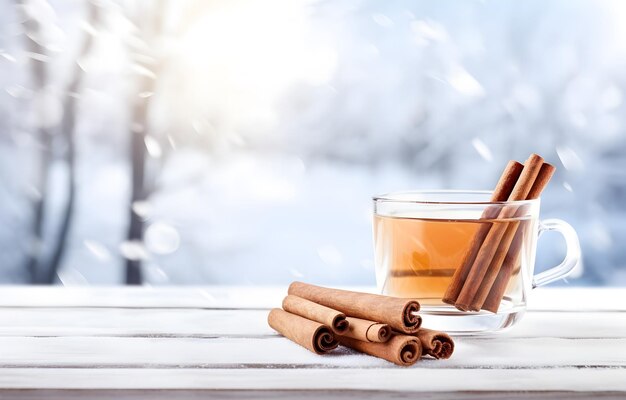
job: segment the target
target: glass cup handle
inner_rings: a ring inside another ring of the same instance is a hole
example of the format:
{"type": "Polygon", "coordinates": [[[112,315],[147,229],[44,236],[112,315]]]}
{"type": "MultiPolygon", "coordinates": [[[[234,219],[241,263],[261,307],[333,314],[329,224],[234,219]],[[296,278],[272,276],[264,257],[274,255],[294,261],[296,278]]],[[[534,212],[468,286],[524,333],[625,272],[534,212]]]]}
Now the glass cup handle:
{"type": "Polygon", "coordinates": [[[579,262],[581,255],[580,245],[577,234],[573,227],[564,221],[557,219],[547,219],[539,222],[539,235],[546,231],[555,231],[560,233],[565,240],[566,246],[566,254],[564,259],[559,265],[537,274],[533,276],[532,288],[542,286],[567,276],[579,262]]]}

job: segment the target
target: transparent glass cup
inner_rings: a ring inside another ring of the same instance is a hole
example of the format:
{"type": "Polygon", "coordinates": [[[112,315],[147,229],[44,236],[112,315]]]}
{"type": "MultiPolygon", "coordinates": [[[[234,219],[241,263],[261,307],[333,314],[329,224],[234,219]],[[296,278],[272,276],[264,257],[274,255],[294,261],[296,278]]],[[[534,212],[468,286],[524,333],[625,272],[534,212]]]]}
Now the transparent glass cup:
{"type": "Polygon", "coordinates": [[[380,292],[387,295],[419,299],[425,326],[456,334],[485,334],[497,332],[514,325],[524,314],[529,293],[533,288],[544,285],[567,276],[580,260],[580,248],[576,232],[568,223],[555,219],[539,221],[540,200],[489,202],[491,193],[487,191],[414,191],[392,193],[374,197],[374,239],[376,280],[380,292]],[[567,250],[565,258],[561,264],[535,275],[534,268],[537,240],[541,233],[550,230],[559,232],[565,240],[567,250]],[[458,296],[450,298],[451,287],[456,281],[458,296]]]}

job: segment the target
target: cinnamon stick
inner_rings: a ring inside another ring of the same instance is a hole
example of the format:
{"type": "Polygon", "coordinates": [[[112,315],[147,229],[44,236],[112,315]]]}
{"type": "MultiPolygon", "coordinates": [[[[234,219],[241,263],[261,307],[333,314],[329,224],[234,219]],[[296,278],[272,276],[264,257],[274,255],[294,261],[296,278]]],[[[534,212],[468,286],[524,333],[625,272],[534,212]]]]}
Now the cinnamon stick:
{"type": "Polygon", "coordinates": [[[520,221],[509,221],[506,225],[506,229],[500,240],[500,242],[490,263],[479,287],[476,291],[472,300],[467,308],[472,311],[479,311],[487,297],[508,253],[508,251],[514,240],[515,235],[519,231],[520,221]]]}
{"type": "MultiPolygon", "coordinates": [[[[511,252],[511,247],[513,246],[514,238],[518,231],[521,231],[521,221],[513,221],[508,224],[506,231],[498,245],[498,249],[495,254],[492,260],[480,286],[474,298],[470,304],[469,309],[473,311],[477,311],[481,309],[489,294],[506,258],[511,252]]],[[[543,163],[535,180],[526,198],[528,200],[537,198],[551,177],[555,169],[551,164],[543,163]]],[[[519,217],[523,217],[527,211],[527,207],[521,207],[514,216],[519,217]]],[[[519,253],[520,249],[514,249],[514,252],[519,253]]],[[[521,248],[523,241],[519,243],[521,248]]]]}
{"type": "MultiPolygon", "coordinates": [[[[442,299],[443,302],[454,305],[461,291],[480,248],[486,237],[491,227],[491,224],[483,223],[479,227],[461,264],[455,271],[453,275],[452,280],[445,293],[442,299]]],[[[498,182],[490,200],[492,202],[497,202],[506,201],[509,197],[523,169],[523,165],[516,161],[509,161],[498,182]]],[[[487,207],[483,212],[481,219],[487,220],[496,218],[500,211],[500,207],[487,207]]]]}
{"type": "MultiPolygon", "coordinates": [[[[518,225],[520,221],[514,221],[509,223],[495,223],[489,231],[477,254],[466,280],[455,304],[458,309],[465,311],[472,309],[472,302],[477,293],[491,263],[494,257],[501,257],[497,253],[499,249],[499,245],[502,241],[505,234],[510,235],[510,239],[506,238],[504,239],[512,240],[514,233],[507,232],[511,224],[518,225]]],[[[536,154],[532,154],[524,164],[524,168],[509,197],[509,201],[525,200],[529,193],[538,175],[543,163],[543,158],[536,154]]],[[[514,217],[517,210],[516,207],[504,207],[499,214],[498,218],[505,220],[514,217]]]]}
{"type": "Polygon", "coordinates": [[[337,347],[338,343],[330,328],[323,324],[292,314],[281,309],[272,309],[268,316],[268,322],[271,327],[284,336],[298,344],[317,354],[325,354],[337,347]]]}
{"type": "Polygon", "coordinates": [[[454,343],[451,337],[446,333],[423,328],[418,331],[417,336],[421,343],[423,353],[431,356],[437,359],[449,359],[454,350],[454,343]]]}
{"type": "MultiPolygon", "coordinates": [[[[497,312],[509,282],[510,278],[515,267],[519,262],[524,241],[525,234],[532,234],[532,232],[526,232],[531,225],[524,221],[521,224],[510,247],[494,282],[487,295],[482,306],[483,309],[496,313],[497,312]]],[[[553,175],[556,168],[548,163],[544,163],[541,168],[537,178],[534,183],[526,199],[538,199],[553,175]]]]}
{"type": "MultiPolygon", "coordinates": [[[[479,288],[470,304],[469,309],[473,311],[477,311],[481,309],[488,296],[497,277],[502,267],[506,257],[509,253],[516,233],[521,230],[521,221],[512,221],[508,223],[506,231],[498,245],[498,249],[495,254],[483,279],[479,288]]],[[[556,169],[551,165],[547,163],[543,163],[540,168],[539,172],[526,198],[528,200],[538,197],[556,169]]],[[[516,212],[515,217],[523,217],[527,212],[527,207],[521,207],[516,212]]],[[[519,254],[519,249],[514,250],[519,254]]]]}
{"type": "Polygon", "coordinates": [[[339,342],[343,345],[364,353],[387,360],[401,366],[408,366],[412,365],[421,358],[422,352],[421,344],[419,339],[413,336],[398,334],[394,334],[386,343],[372,342],[366,342],[343,336],[338,337],[339,342]]]}
{"type": "Polygon", "coordinates": [[[488,292],[487,296],[482,306],[483,309],[496,313],[499,307],[515,267],[519,265],[519,261],[524,241],[527,236],[530,225],[528,220],[521,222],[505,258],[491,288],[488,292]]]}
{"type": "Polygon", "coordinates": [[[282,307],[286,311],[314,321],[324,324],[330,327],[335,334],[342,334],[347,330],[349,324],[346,318],[345,314],[327,307],[293,295],[289,295],[283,299],[282,307]]]}
{"type": "Polygon", "coordinates": [[[300,282],[293,282],[288,289],[289,294],[298,296],[341,312],[352,317],[360,318],[375,321],[386,324],[403,333],[411,334],[417,332],[421,324],[421,317],[415,313],[420,309],[419,301],[412,299],[408,299],[336,289],[330,289],[300,282]]]}
{"type": "Polygon", "coordinates": [[[388,324],[383,324],[372,321],[351,317],[346,317],[349,324],[348,329],[342,333],[343,336],[367,342],[384,342],[388,341],[392,333],[391,329],[388,324]]]}

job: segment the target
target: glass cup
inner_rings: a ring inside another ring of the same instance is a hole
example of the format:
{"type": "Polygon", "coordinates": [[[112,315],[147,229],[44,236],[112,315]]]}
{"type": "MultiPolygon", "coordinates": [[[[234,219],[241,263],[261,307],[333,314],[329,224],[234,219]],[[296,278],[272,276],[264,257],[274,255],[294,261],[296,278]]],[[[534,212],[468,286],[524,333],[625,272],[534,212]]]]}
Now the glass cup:
{"type": "Polygon", "coordinates": [[[380,292],[386,295],[417,298],[422,306],[420,313],[423,317],[425,326],[456,334],[485,334],[497,332],[514,325],[524,314],[530,290],[567,276],[580,260],[580,247],[575,230],[566,222],[555,219],[539,221],[540,200],[489,202],[491,193],[487,191],[413,191],[392,193],[374,197],[374,239],[376,280],[380,292]],[[541,233],[550,230],[559,232],[565,239],[567,253],[562,263],[534,276],[534,267],[537,239],[541,233]],[[498,217],[489,219],[485,215],[498,217]]]}

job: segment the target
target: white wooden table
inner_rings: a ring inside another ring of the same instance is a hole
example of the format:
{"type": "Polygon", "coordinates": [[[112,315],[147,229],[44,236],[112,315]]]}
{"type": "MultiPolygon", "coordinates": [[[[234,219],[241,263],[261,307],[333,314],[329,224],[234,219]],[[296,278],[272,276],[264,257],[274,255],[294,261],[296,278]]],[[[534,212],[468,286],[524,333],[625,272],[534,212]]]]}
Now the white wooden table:
{"type": "Polygon", "coordinates": [[[279,336],[266,324],[267,309],[280,304],[286,288],[212,287],[161,288],[104,288],[0,287],[0,399],[9,398],[146,398],[318,398],[322,395],[332,398],[527,398],[573,398],[589,396],[615,398],[626,394],[626,289],[540,289],[533,292],[529,311],[522,322],[512,330],[495,338],[458,338],[456,350],[451,360],[424,360],[409,368],[401,368],[382,360],[344,350],[325,356],[317,356],[279,336]]]}

